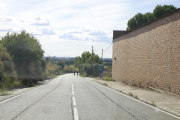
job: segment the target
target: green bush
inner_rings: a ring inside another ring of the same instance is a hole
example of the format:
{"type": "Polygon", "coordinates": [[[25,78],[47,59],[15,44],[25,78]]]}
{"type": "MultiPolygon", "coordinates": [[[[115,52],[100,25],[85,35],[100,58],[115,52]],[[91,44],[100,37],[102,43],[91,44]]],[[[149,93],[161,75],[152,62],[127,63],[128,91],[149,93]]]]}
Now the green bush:
{"type": "Polygon", "coordinates": [[[80,67],[81,71],[79,72],[84,73],[85,72],[86,73],[86,77],[90,75],[92,75],[96,77],[99,76],[99,70],[100,72],[99,64],[93,64],[91,67],[91,64],[85,63],[87,64],[82,64],[80,67]]]}
{"type": "Polygon", "coordinates": [[[131,95],[133,98],[133,93],[130,92],[128,93],[130,97],[131,95]]]}
{"type": "Polygon", "coordinates": [[[52,63],[51,61],[47,60],[46,63],[46,67],[45,74],[43,74],[44,78],[46,79],[50,79],[55,77],[56,76],[61,74],[62,72],[62,70],[59,70],[59,66],[52,63]]]}
{"type": "Polygon", "coordinates": [[[86,77],[87,76],[86,72],[81,72],[80,75],[82,77],[86,77]]]}
{"type": "Polygon", "coordinates": [[[33,80],[28,80],[27,86],[30,87],[34,87],[34,83],[33,80]]]}
{"type": "Polygon", "coordinates": [[[15,65],[16,70],[18,75],[18,79],[25,80],[32,80],[36,81],[44,79],[43,78],[43,70],[42,65],[41,63],[44,52],[42,49],[40,44],[38,40],[32,35],[28,33],[25,32],[27,31],[23,31],[20,33],[15,33],[15,32],[11,34],[8,33],[3,37],[1,42],[4,47],[6,47],[7,50],[10,55],[13,56],[13,61],[15,65]]]}
{"type": "Polygon", "coordinates": [[[2,79],[7,78],[15,79],[17,78],[17,74],[16,73],[14,64],[11,57],[5,48],[0,44],[0,81],[1,83],[2,79]]]}
{"type": "Polygon", "coordinates": [[[75,70],[70,67],[66,66],[64,68],[64,73],[73,73],[74,71],[75,70]]]}
{"type": "Polygon", "coordinates": [[[94,76],[93,75],[89,75],[89,77],[94,78],[94,76]]]}
{"type": "Polygon", "coordinates": [[[108,77],[103,77],[102,80],[111,81],[112,81],[112,78],[108,77]]]}

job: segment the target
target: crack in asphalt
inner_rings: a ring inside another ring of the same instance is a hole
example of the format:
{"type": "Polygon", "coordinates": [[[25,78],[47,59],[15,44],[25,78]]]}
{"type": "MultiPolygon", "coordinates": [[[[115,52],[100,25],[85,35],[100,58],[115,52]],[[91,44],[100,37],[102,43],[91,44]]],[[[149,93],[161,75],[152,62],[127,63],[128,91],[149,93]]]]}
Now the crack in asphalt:
{"type": "Polygon", "coordinates": [[[87,82],[84,83],[91,85],[93,87],[103,95],[113,103],[124,111],[135,119],[138,120],[139,120],[136,116],[131,113],[131,111],[135,112],[140,115],[143,120],[147,120],[147,116],[145,114],[141,113],[137,112],[139,111],[131,110],[130,108],[121,106],[115,102],[104,93],[98,89],[98,88],[87,82]],[[127,110],[126,111],[126,109],[127,109],[127,110]]]}

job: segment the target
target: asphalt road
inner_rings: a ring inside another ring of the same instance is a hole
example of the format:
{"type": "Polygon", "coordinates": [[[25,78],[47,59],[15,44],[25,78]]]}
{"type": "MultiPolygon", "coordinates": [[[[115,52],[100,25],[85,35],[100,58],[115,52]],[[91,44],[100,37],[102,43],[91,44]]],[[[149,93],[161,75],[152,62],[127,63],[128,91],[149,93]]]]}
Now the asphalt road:
{"type": "Polygon", "coordinates": [[[23,94],[17,96],[4,101],[0,102],[0,120],[60,120],[74,120],[72,119],[79,120],[178,120],[178,118],[164,112],[156,108],[147,105],[125,96],[96,83],[88,79],[79,77],[72,74],[67,74],[58,77],[53,80],[47,84],[36,88],[23,94]]]}

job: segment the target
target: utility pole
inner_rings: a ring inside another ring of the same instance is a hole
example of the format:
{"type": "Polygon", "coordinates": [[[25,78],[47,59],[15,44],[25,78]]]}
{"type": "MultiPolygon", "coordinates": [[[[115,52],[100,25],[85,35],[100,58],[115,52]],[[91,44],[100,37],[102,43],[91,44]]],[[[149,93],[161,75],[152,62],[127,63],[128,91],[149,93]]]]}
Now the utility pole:
{"type": "Polygon", "coordinates": [[[93,73],[92,65],[93,63],[93,44],[92,46],[92,54],[91,63],[92,75],[93,73]]]}
{"type": "Polygon", "coordinates": [[[65,66],[65,55],[64,57],[64,68],[65,66]]]}
{"type": "Polygon", "coordinates": [[[101,59],[103,58],[103,48],[102,50],[102,54],[101,59]]]}

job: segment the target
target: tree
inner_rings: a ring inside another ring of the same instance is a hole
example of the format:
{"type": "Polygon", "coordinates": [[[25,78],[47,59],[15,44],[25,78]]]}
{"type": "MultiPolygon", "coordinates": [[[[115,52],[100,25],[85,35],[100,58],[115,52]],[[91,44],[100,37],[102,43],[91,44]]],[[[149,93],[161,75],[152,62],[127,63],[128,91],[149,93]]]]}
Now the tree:
{"type": "Polygon", "coordinates": [[[17,77],[17,75],[15,69],[14,64],[11,57],[5,48],[0,44],[0,83],[4,78],[7,79],[7,78],[16,79],[17,77]]]}
{"type": "Polygon", "coordinates": [[[102,64],[102,60],[99,56],[94,53],[91,53],[86,51],[82,53],[81,56],[82,57],[76,57],[75,62],[76,66],[78,66],[78,67],[81,72],[81,75],[84,71],[86,74],[85,76],[94,75],[94,76],[98,76],[99,74],[99,69],[100,71],[99,64],[102,64]]]}
{"type": "Polygon", "coordinates": [[[162,5],[157,5],[155,9],[153,11],[154,17],[157,18],[163,15],[173,11],[177,9],[177,8],[172,5],[166,5],[160,6],[162,5]]]}
{"type": "Polygon", "coordinates": [[[33,80],[35,81],[42,80],[43,76],[42,72],[42,65],[41,67],[42,62],[42,58],[44,53],[38,40],[32,35],[23,30],[20,34],[15,32],[11,34],[7,33],[3,38],[2,36],[2,45],[7,48],[7,50],[12,57],[13,57],[13,61],[15,65],[15,70],[16,70],[18,74],[18,78],[24,80],[33,80]]]}
{"type": "Polygon", "coordinates": [[[140,13],[138,13],[129,20],[128,19],[127,28],[126,30],[129,31],[137,27],[153,20],[161,16],[162,15],[166,14],[173,11],[177,9],[177,8],[172,5],[168,5],[160,6],[162,5],[157,5],[155,9],[154,8],[153,13],[148,12],[144,14],[140,13]]]}
{"type": "Polygon", "coordinates": [[[143,19],[147,19],[147,21],[145,20],[146,23],[152,21],[154,18],[154,14],[149,12],[145,13],[144,16],[145,18],[143,19]]]}
{"type": "Polygon", "coordinates": [[[61,66],[62,69],[64,69],[64,62],[62,61],[60,61],[56,64],[60,66],[61,66]]]}

